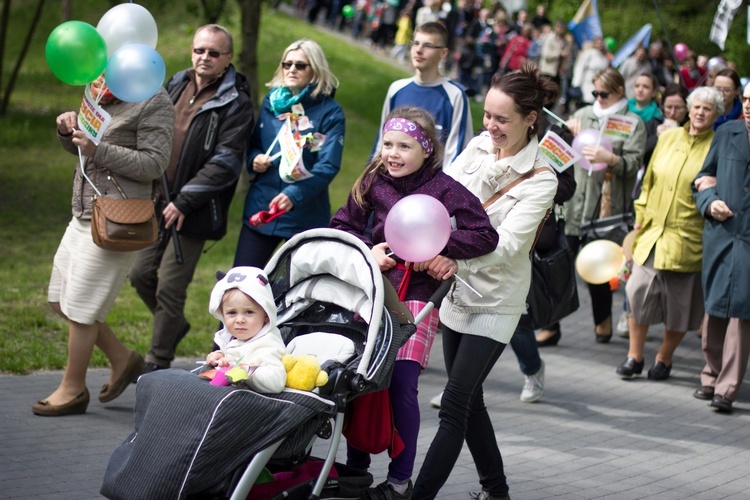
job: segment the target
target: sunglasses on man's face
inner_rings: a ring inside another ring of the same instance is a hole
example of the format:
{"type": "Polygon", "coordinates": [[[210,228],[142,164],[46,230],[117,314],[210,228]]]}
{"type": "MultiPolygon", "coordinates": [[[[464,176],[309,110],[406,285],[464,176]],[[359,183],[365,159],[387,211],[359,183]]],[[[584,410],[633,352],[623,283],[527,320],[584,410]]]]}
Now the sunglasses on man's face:
{"type": "Polygon", "coordinates": [[[296,69],[300,71],[305,71],[303,70],[307,69],[310,64],[302,62],[283,61],[280,65],[284,68],[282,69],[288,70],[292,68],[292,66],[296,67],[296,69]]]}
{"type": "Polygon", "coordinates": [[[207,53],[212,58],[218,58],[223,55],[227,55],[232,52],[220,52],[216,50],[196,47],[197,48],[193,48],[193,53],[197,55],[203,55],[207,53]]]}
{"type": "Polygon", "coordinates": [[[610,92],[602,91],[598,91],[594,90],[593,92],[592,90],[592,95],[596,98],[600,97],[603,99],[607,99],[611,94],[610,92]]]}

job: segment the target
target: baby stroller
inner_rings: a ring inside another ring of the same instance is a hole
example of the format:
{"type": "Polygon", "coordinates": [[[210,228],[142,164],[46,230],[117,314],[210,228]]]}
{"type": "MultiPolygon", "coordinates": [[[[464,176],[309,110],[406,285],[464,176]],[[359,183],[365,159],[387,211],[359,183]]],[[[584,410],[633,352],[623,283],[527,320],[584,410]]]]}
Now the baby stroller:
{"type": "Polygon", "coordinates": [[[269,278],[277,309],[277,323],[286,345],[304,344],[307,353],[317,354],[330,379],[317,393],[287,389],[279,394],[261,394],[244,388],[211,386],[196,375],[180,370],[160,370],[139,378],[136,395],[135,430],[114,452],[106,470],[101,493],[109,498],[137,499],[192,498],[221,498],[244,499],[268,463],[272,461],[293,465],[306,461],[316,437],[331,440],[317,479],[299,498],[319,499],[334,462],[343,430],[345,406],[355,397],[388,387],[398,349],[415,330],[416,323],[448,292],[445,285],[415,321],[399,301],[391,285],[384,281],[369,248],[352,235],[333,229],[314,229],[293,237],[275,253],[265,270],[269,278]]]}

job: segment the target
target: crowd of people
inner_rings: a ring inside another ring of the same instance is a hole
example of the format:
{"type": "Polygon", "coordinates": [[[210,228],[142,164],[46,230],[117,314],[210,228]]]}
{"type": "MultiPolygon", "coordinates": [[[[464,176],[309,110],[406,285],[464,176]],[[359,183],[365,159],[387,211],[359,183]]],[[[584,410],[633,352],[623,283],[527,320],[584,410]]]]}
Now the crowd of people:
{"type": "MultiPolygon", "coordinates": [[[[626,380],[642,373],[645,361],[644,345],[649,325],[665,323],[664,338],[647,378],[668,380],[680,341],[688,330],[700,330],[706,364],[694,395],[720,411],[731,411],[750,356],[750,266],[748,258],[750,234],[750,90],[729,65],[702,72],[693,54],[685,56],[685,69],[674,68],[658,42],[639,49],[617,69],[610,66],[610,53],[600,37],[577,50],[562,22],[550,23],[542,6],[530,20],[526,12],[489,11],[461,0],[447,8],[436,0],[421,5],[360,2],[344,17],[342,2],[316,2],[304,8],[312,23],[327,9],[325,21],[336,28],[351,24],[353,36],[370,36],[374,46],[410,60],[415,76],[394,82],[387,91],[371,157],[342,208],[331,207],[327,188],[340,169],[345,137],[345,112],[334,98],[338,82],[321,47],[313,40],[299,39],[284,49],[255,123],[246,80],[234,67],[232,35],[220,25],[199,27],[191,44],[192,67],[173,75],[165,89],[142,103],[125,103],[108,94],[104,80],[91,86],[114,121],[98,146],[76,129],[76,112],[61,113],[56,122],[62,148],[83,158],[73,184],[73,217],[55,255],[48,302],[69,324],[68,362],[59,388],[32,407],[35,414],[51,416],[85,413],[89,400],[85,374],[94,345],[104,350],[112,365],[111,378],[98,395],[101,402],[113,401],[141,374],[169,368],[179,342],[191,329],[184,312],[187,290],[205,243],[225,236],[229,203],[243,167],[252,175],[233,267],[260,280],[247,289],[229,284],[211,297],[211,313],[224,323],[208,361],[217,366],[252,348],[251,339],[266,337],[270,374],[255,388],[279,390],[279,341],[262,271],[278,244],[307,229],[328,226],[351,233],[369,246],[381,269],[412,313],[418,313],[441,281],[462,274],[439,309],[431,313],[399,352],[389,390],[395,424],[406,450],[391,462],[384,482],[368,491],[365,498],[434,498],[450,474],[465,441],[472,453],[482,487],[476,499],[509,499],[500,450],[484,402],[482,384],[509,343],[526,381],[520,400],[533,403],[543,396],[545,366],[538,348],[557,345],[563,337],[559,323],[533,331],[525,300],[530,284],[530,253],[536,243],[557,241],[555,213],[565,215],[565,236],[573,253],[585,244],[580,228],[602,214],[634,213],[633,273],[627,283],[623,316],[630,347],[624,362],[613,371],[626,380]],[[388,211],[401,197],[423,192],[443,201],[454,223],[445,251],[426,262],[407,263],[388,252],[383,226],[388,211]],[[134,198],[151,198],[157,190],[163,229],[157,242],[140,252],[113,252],[96,247],[89,234],[92,196],[119,197],[113,178],[134,198]],[[549,167],[538,144],[548,127],[544,107],[564,107],[567,120],[553,125],[569,143],[585,129],[601,130],[610,118],[629,119],[630,133],[581,150],[585,159],[604,168],[593,172],[578,164],[559,174],[549,167]],[[416,480],[412,481],[420,419],[416,391],[440,323],[448,383],[434,405],[440,408],[440,424],[416,480]],[[145,357],[121,344],[106,323],[107,314],[127,276],[154,317],[151,347],[145,357]],[[280,159],[279,137],[286,127],[307,141],[293,172],[280,159]],[[472,94],[484,101],[483,131],[474,135],[468,98],[472,94]],[[454,70],[460,83],[446,75],[454,70]]],[[[614,331],[611,284],[588,284],[593,316],[593,341],[608,343],[614,331]]],[[[348,464],[367,470],[369,454],[349,446],[348,464]]]]}

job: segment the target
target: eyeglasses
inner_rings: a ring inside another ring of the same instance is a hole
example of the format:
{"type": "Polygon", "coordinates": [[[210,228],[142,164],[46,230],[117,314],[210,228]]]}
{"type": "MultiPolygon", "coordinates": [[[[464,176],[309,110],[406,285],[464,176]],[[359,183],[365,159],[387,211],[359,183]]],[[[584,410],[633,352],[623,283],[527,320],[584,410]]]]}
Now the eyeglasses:
{"type": "Polygon", "coordinates": [[[611,94],[611,92],[601,91],[597,91],[595,90],[591,92],[592,96],[596,99],[596,98],[600,97],[603,99],[607,99],[611,94]]]}
{"type": "Polygon", "coordinates": [[[302,71],[306,70],[310,65],[310,64],[302,62],[300,62],[282,61],[284,62],[281,62],[281,66],[286,70],[287,70],[291,69],[293,65],[297,70],[302,71]]]}
{"type": "Polygon", "coordinates": [[[232,52],[221,52],[217,50],[201,48],[197,47],[192,49],[194,54],[198,55],[202,55],[207,53],[211,58],[218,58],[221,56],[230,54],[232,52]]]}
{"type": "Polygon", "coordinates": [[[735,92],[735,90],[734,88],[722,87],[713,87],[717,90],[724,94],[729,94],[735,92]]]}
{"type": "Polygon", "coordinates": [[[446,47],[444,46],[437,46],[433,44],[429,43],[422,43],[418,41],[412,41],[411,44],[412,47],[419,49],[420,47],[428,50],[437,49],[442,49],[446,47]]]}

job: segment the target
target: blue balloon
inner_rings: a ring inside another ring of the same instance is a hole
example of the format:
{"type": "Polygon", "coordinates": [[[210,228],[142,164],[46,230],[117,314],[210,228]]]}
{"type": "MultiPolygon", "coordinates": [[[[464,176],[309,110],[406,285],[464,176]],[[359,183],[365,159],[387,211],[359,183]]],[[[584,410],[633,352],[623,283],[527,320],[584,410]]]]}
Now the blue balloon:
{"type": "Polygon", "coordinates": [[[105,72],[105,82],[114,96],[125,102],[139,102],[150,98],[158,92],[164,81],[166,74],[165,64],[159,53],[148,45],[140,44],[131,44],[122,47],[115,51],[109,59],[105,72]]]}

